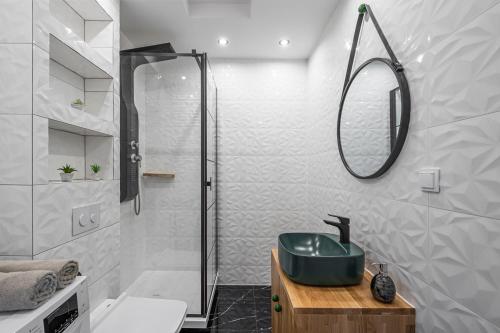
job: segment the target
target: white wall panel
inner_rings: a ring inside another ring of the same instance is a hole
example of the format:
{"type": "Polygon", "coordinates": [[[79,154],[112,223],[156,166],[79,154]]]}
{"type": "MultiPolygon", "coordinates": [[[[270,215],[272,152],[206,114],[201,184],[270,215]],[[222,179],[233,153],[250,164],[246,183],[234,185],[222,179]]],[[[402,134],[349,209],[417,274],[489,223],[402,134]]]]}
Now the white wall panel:
{"type": "MultiPolygon", "coordinates": [[[[309,102],[307,146],[308,155],[308,214],[310,218],[310,230],[325,230],[319,219],[328,211],[351,216],[352,239],[366,250],[367,262],[384,261],[391,263],[390,273],[395,279],[399,292],[417,307],[417,332],[500,332],[499,305],[500,289],[497,285],[500,275],[496,267],[500,219],[498,208],[500,189],[498,182],[499,166],[498,89],[500,68],[496,63],[498,59],[498,15],[500,3],[494,0],[475,1],[375,1],[370,4],[397,56],[404,66],[412,97],[412,109],[410,129],[404,148],[395,164],[386,174],[376,180],[358,180],[347,173],[341,162],[336,145],[336,116],[359,4],[351,0],[340,2],[309,61],[308,94],[309,102]],[[416,170],[430,166],[441,167],[441,192],[429,194],[419,191],[416,170]]],[[[357,63],[376,56],[387,57],[370,23],[365,23],[357,63]]]]}

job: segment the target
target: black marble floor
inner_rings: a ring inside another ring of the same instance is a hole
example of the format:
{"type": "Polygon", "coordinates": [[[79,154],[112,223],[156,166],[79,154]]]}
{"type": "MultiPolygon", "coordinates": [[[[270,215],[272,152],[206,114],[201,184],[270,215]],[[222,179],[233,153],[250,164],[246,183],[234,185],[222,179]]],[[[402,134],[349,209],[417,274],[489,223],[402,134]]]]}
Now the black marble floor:
{"type": "Polygon", "coordinates": [[[245,333],[264,332],[271,332],[271,290],[270,286],[218,286],[207,329],[182,329],[180,333],[222,333],[241,332],[245,333]]]}

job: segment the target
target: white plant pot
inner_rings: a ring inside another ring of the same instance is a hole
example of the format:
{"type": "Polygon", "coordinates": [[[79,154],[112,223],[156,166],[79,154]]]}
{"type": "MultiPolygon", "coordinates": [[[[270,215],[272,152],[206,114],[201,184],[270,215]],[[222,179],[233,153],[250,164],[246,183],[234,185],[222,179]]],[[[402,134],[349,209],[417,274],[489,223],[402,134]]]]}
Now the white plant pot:
{"type": "Polygon", "coordinates": [[[73,178],[74,174],[75,173],[66,173],[62,172],[60,173],[61,181],[64,182],[71,182],[73,178]]]}
{"type": "Polygon", "coordinates": [[[83,104],[71,103],[72,108],[78,109],[79,110],[83,110],[84,106],[83,104]]]}
{"type": "Polygon", "coordinates": [[[102,179],[100,175],[100,172],[96,173],[91,173],[90,175],[90,179],[95,180],[97,181],[102,179]]]}

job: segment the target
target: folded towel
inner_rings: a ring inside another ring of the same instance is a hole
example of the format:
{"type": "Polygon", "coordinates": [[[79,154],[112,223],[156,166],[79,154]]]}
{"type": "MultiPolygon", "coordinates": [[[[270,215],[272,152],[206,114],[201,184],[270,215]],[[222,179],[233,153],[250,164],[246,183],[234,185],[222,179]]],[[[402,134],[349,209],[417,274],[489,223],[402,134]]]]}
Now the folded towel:
{"type": "Polygon", "coordinates": [[[57,288],[57,277],[54,272],[45,270],[34,270],[32,271],[4,273],[0,273],[0,312],[5,311],[27,310],[36,308],[52,296],[55,292],[57,288]]]}
{"type": "Polygon", "coordinates": [[[0,272],[6,273],[36,270],[45,270],[54,272],[57,277],[58,289],[62,289],[72,283],[78,274],[79,268],[77,261],[67,260],[6,260],[4,261],[0,261],[0,272]]]}

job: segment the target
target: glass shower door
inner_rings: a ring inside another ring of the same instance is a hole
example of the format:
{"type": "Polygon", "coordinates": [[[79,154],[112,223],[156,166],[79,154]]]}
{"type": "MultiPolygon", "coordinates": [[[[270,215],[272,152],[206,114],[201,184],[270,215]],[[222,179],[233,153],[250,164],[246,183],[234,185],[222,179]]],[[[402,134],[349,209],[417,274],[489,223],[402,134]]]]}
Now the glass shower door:
{"type": "Polygon", "coordinates": [[[206,236],[207,242],[206,249],[206,261],[207,265],[206,270],[207,274],[206,287],[206,298],[207,308],[210,307],[211,298],[216,283],[218,267],[217,228],[217,89],[212,72],[207,62],[206,73],[207,71],[206,84],[206,154],[205,158],[206,164],[207,191],[206,202],[206,236]]]}
{"type": "Polygon", "coordinates": [[[131,83],[126,85],[133,91],[128,107],[133,104],[137,111],[140,152],[143,156],[138,177],[141,181],[142,211],[130,224],[123,223],[122,233],[129,241],[122,244],[127,254],[122,257],[122,288],[131,296],[184,300],[188,305],[188,320],[199,321],[207,318],[217,276],[217,199],[216,193],[217,175],[217,91],[212,73],[209,67],[206,54],[166,52],[156,46],[142,48],[122,51],[121,55],[132,67],[131,83]]]}

